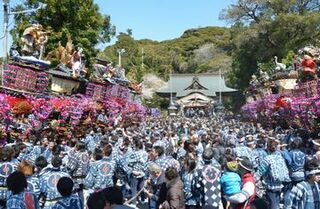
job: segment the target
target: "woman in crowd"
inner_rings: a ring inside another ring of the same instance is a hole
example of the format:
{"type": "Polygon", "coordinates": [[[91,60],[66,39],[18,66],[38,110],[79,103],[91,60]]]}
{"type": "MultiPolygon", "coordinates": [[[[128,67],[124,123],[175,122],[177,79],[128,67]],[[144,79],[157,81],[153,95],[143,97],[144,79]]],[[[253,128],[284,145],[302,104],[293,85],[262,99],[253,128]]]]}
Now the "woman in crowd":
{"type": "Polygon", "coordinates": [[[166,196],[166,200],[161,204],[159,208],[162,209],[184,209],[185,207],[185,200],[183,190],[183,184],[179,176],[179,175],[178,171],[174,168],[168,168],[165,173],[166,183],[167,192],[166,196]]]}

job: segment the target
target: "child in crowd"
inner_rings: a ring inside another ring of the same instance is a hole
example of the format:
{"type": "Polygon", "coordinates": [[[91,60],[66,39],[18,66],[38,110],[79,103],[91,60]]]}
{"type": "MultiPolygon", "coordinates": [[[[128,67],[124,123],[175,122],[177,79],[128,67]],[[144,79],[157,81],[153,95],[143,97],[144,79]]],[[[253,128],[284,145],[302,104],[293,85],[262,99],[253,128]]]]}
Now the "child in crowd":
{"type": "MultiPolygon", "coordinates": [[[[222,175],[220,181],[222,189],[224,195],[229,196],[231,196],[241,191],[241,178],[237,173],[238,165],[236,161],[230,161],[226,163],[225,170],[222,175]]],[[[227,204],[226,208],[230,208],[230,203],[227,203],[227,204]]]]}

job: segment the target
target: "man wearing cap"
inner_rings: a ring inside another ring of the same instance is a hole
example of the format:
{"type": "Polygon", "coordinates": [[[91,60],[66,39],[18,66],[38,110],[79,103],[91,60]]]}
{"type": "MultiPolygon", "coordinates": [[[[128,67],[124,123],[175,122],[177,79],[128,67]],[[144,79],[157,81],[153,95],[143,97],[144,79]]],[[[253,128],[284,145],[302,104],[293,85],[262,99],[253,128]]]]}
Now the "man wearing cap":
{"type": "Polygon", "coordinates": [[[285,209],[316,209],[320,208],[320,191],[318,181],[319,183],[320,177],[320,169],[318,165],[317,160],[313,159],[307,161],[305,166],[306,172],[307,180],[299,183],[294,187],[293,188],[290,194],[290,198],[289,203],[288,205],[285,205],[285,209]]]}
{"type": "Polygon", "coordinates": [[[226,200],[232,203],[237,205],[236,209],[250,209],[250,204],[254,201],[256,194],[256,181],[254,177],[253,176],[253,165],[249,159],[245,157],[243,157],[239,163],[238,171],[241,177],[242,186],[241,188],[241,192],[231,196],[227,197],[226,196],[226,200]]]}

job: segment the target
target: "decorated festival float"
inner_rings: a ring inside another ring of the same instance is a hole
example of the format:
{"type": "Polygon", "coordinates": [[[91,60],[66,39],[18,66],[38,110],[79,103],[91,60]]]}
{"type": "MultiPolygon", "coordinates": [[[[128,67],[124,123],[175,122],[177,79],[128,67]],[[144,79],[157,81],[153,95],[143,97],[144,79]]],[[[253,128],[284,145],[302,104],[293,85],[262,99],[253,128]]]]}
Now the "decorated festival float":
{"type": "Polygon", "coordinates": [[[0,112],[2,120],[6,130],[16,125],[18,121],[27,121],[31,125],[30,129],[40,128],[49,122],[54,119],[60,123],[66,124],[70,127],[76,126],[83,122],[94,121],[98,121],[108,126],[113,126],[125,121],[131,123],[139,122],[144,119],[149,110],[134,99],[141,94],[142,86],[128,80],[125,76],[125,70],[120,67],[113,67],[110,62],[97,58],[91,69],[86,69],[86,58],[83,53],[83,49],[79,46],[75,47],[69,36],[65,47],[59,42],[55,51],[49,52],[45,58],[44,55],[45,45],[48,39],[48,35],[40,24],[36,23],[24,30],[22,40],[23,46],[20,51],[16,45],[11,47],[8,62],[4,65],[2,75],[2,84],[0,90],[0,112]],[[52,60],[58,60],[57,64],[53,66],[52,60]],[[89,77],[88,70],[93,71],[89,77]]]}
{"type": "Polygon", "coordinates": [[[318,67],[320,63],[320,48],[311,46],[300,49],[294,57],[291,66],[287,66],[283,63],[279,63],[277,57],[275,57],[275,71],[271,77],[265,72],[260,71],[258,75],[253,75],[249,87],[246,92],[247,103],[242,108],[242,115],[248,120],[259,122],[268,126],[273,126],[280,125],[284,127],[299,128],[306,129],[311,132],[319,132],[320,118],[320,79],[318,79],[318,67]]]}

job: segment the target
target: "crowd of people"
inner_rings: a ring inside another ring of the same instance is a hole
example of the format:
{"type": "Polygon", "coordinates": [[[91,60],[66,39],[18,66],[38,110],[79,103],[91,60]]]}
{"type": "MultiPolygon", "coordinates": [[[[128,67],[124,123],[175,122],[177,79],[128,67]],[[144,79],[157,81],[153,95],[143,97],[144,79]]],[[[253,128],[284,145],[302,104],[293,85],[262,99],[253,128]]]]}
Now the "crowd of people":
{"type": "Polygon", "coordinates": [[[205,111],[205,109],[201,108],[185,108],[184,111],[184,116],[190,118],[196,117],[200,117],[209,116],[209,111],[205,111]]]}
{"type": "MultiPolygon", "coordinates": [[[[320,177],[320,144],[317,139],[317,134],[311,134],[306,130],[284,129],[280,127],[266,128],[257,123],[244,122],[226,114],[217,114],[209,118],[204,117],[194,118],[177,117],[167,118],[148,118],[143,122],[124,127],[119,123],[116,127],[102,123],[85,123],[73,128],[68,127],[62,132],[50,126],[30,133],[25,137],[20,137],[23,133],[10,135],[0,150],[0,208],[17,209],[79,209],[83,208],[94,209],[146,208],[153,209],[198,209],[202,208],[225,209],[260,209],[264,208],[279,209],[320,209],[320,192],[318,184],[320,177]]],[[[21,128],[25,120],[20,120],[21,128]]]]}

